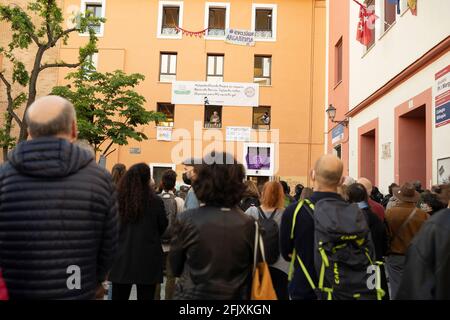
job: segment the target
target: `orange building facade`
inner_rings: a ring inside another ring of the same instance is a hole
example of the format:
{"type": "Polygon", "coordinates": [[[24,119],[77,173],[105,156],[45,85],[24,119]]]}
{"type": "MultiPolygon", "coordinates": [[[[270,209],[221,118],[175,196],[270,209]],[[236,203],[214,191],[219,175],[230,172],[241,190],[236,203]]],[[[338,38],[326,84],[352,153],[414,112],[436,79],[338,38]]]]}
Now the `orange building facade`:
{"type": "MultiPolygon", "coordinates": [[[[324,135],[326,15],[325,1],[313,0],[254,1],[249,0],[210,2],[202,0],[168,1],[69,0],[64,2],[64,11],[68,18],[78,9],[94,11],[108,20],[98,30],[98,52],[92,59],[100,72],[120,69],[128,73],[142,73],[147,78],[137,90],[147,99],[146,108],[167,113],[167,122],[141,127],[149,139],[142,142],[131,141],[125,146],[114,146],[115,151],[106,159],[108,168],[119,162],[129,166],[140,161],[150,164],[156,182],[165,169],[170,168],[182,173],[181,160],[190,156],[199,157],[212,149],[230,151],[246,165],[247,155],[264,154],[270,159],[270,168],[247,166],[249,178],[261,182],[271,179],[281,178],[293,186],[297,183],[309,184],[308,171],[324,149],[324,135]],[[258,84],[259,90],[258,105],[251,106],[229,105],[219,106],[183,103],[172,104],[172,81],[188,81],[192,82],[258,84]],[[241,45],[225,42],[227,28],[254,32],[254,45],[241,45]],[[189,31],[200,31],[209,28],[202,37],[183,34],[177,27],[189,31]]],[[[87,40],[84,35],[71,36],[69,43],[60,49],[60,59],[71,60],[78,55],[78,48],[87,40]]],[[[57,81],[62,84],[68,71],[60,70],[57,81]]]]}
{"type": "MultiPolygon", "coordinates": [[[[60,2],[69,28],[76,13],[89,11],[97,16],[105,17],[107,22],[97,28],[98,41],[98,53],[91,58],[99,72],[122,70],[127,73],[142,73],[146,78],[136,90],[146,98],[146,109],[167,113],[167,121],[158,124],[152,123],[139,129],[149,138],[142,142],[131,141],[125,146],[114,146],[106,161],[110,169],[115,163],[123,163],[128,166],[140,162],[149,163],[157,183],[164,169],[171,168],[182,173],[181,159],[202,156],[213,149],[229,151],[247,166],[249,178],[261,183],[273,179],[285,179],[292,187],[298,183],[309,184],[309,171],[324,149],[325,62],[326,42],[326,0],[246,0],[224,1],[186,0],[182,1],[136,0],[129,1],[111,0],[65,0],[60,2]],[[173,82],[188,81],[201,85],[233,87],[237,84],[255,93],[254,104],[241,106],[238,100],[222,105],[178,101],[173,105],[173,82]],[[254,42],[244,45],[239,40],[239,31],[252,34],[254,42]],[[226,40],[229,29],[237,30],[234,43],[226,40]],[[203,36],[184,33],[178,27],[191,32],[208,29],[203,36]],[[252,158],[267,163],[254,166],[249,164],[252,158]]],[[[77,61],[79,47],[86,43],[87,35],[73,34],[67,44],[53,50],[49,60],[77,61]]],[[[47,94],[52,86],[67,84],[66,76],[71,69],[54,69],[49,79],[46,74],[40,77],[49,83],[38,95],[47,94]]]]}

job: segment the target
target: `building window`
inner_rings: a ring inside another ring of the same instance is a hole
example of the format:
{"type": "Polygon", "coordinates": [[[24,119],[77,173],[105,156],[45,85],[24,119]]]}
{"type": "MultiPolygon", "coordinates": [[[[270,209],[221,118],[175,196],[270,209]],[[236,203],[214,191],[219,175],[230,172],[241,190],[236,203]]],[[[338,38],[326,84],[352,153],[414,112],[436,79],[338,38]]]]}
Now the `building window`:
{"type": "Polygon", "coordinates": [[[160,1],[159,4],[158,27],[158,31],[157,38],[170,38],[181,39],[182,33],[178,31],[178,27],[182,28],[183,8],[183,1],[160,1]]]}
{"type": "Polygon", "coordinates": [[[276,35],[277,13],[277,5],[269,5],[271,4],[263,5],[253,4],[252,26],[252,30],[256,31],[255,39],[260,40],[272,41],[276,40],[276,35]]]}
{"type": "Polygon", "coordinates": [[[204,128],[221,128],[222,126],[222,106],[219,106],[205,105],[205,113],[204,124],[204,128]]]}
{"type": "Polygon", "coordinates": [[[214,40],[215,39],[219,40],[224,39],[226,30],[229,28],[230,14],[230,3],[207,2],[205,6],[205,28],[208,28],[207,33],[206,39],[214,40]]]}
{"type": "Polygon", "coordinates": [[[224,66],[224,55],[208,54],[207,59],[207,81],[210,82],[223,82],[224,66]]]}
{"type": "Polygon", "coordinates": [[[343,67],[342,65],[343,61],[343,57],[342,36],[335,47],[335,56],[336,62],[335,60],[336,68],[336,74],[335,85],[339,84],[342,80],[342,73],[343,67]]]}
{"type": "Polygon", "coordinates": [[[392,25],[396,20],[396,17],[397,5],[389,0],[384,0],[384,31],[387,31],[392,25]]]}
{"type": "Polygon", "coordinates": [[[163,174],[168,170],[176,170],[176,166],[175,164],[165,163],[151,163],[150,166],[151,174],[153,179],[155,183],[155,186],[158,187],[160,186],[163,174]]]}
{"type": "Polygon", "coordinates": [[[90,74],[96,71],[98,67],[98,52],[96,52],[86,58],[86,62],[83,67],[86,73],[90,74]]]}
{"type": "Polygon", "coordinates": [[[259,83],[261,85],[271,85],[271,71],[272,57],[270,56],[255,55],[254,68],[254,81],[255,83],[259,83]]]}
{"type": "Polygon", "coordinates": [[[160,54],[160,82],[171,82],[176,80],[177,57],[177,53],[164,53],[164,52],[160,54]]]}
{"type": "Polygon", "coordinates": [[[173,104],[165,103],[158,103],[157,106],[157,112],[163,113],[166,117],[166,121],[158,121],[156,124],[157,126],[172,127],[174,126],[174,111],[175,107],[173,104]]]}
{"type": "Polygon", "coordinates": [[[271,118],[271,108],[266,106],[261,106],[263,107],[257,107],[253,108],[253,129],[263,129],[270,130],[271,118]]]}
{"type": "MultiPolygon", "coordinates": [[[[105,16],[105,0],[82,0],[81,7],[81,12],[85,14],[88,17],[104,18],[105,16]]],[[[89,25],[89,28],[92,28],[95,32],[97,36],[103,36],[104,29],[104,25],[103,23],[99,23],[97,24],[93,24],[89,25]]],[[[89,31],[82,35],[88,36],[89,35],[89,31]]]]}
{"type": "MultiPolygon", "coordinates": [[[[371,33],[371,40],[366,47],[366,51],[370,49],[375,43],[375,29],[376,31],[375,23],[372,24],[371,33]]],[[[368,7],[372,6],[373,10],[375,10],[375,0],[366,0],[366,6],[368,7]]]]}

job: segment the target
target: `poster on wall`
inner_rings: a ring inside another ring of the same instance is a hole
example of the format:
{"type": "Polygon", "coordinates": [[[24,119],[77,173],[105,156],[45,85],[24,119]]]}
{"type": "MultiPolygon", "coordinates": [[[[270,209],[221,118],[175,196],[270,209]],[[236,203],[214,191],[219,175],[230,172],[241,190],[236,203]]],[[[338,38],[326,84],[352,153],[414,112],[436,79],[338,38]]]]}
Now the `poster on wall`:
{"type": "Polygon", "coordinates": [[[183,81],[174,81],[172,84],[172,104],[197,105],[242,106],[246,106],[255,107],[259,105],[259,85],[254,83],[243,83],[221,82],[217,83],[207,82],[183,81]]]}
{"type": "Polygon", "coordinates": [[[450,65],[444,69],[440,71],[435,75],[436,85],[435,108],[435,116],[436,128],[441,127],[450,123],[450,65]]]}
{"type": "Polygon", "coordinates": [[[226,127],[226,141],[228,141],[249,142],[251,137],[251,128],[249,127],[226,127]]]}
{"type": "Polygon", "coordinates": [[[226,32],[225,42],[228,43],[236,45],[249,46],[254,46],[255,44],[255,36],[256,32],[254,31],[247,30],[231,29],[227,29],[226,32]]]}
{"type": "Polygon", "coordinates": [[[344,137],[344,127],[342,124],[338,124],[332,131],[332,144],[335,144],[341,141],[344,137]]]}
{"type": "Polygon", "coordinates": [[[442,159],[439,159],[437,162],[438,179],[438,184],[446,184],[450,183],[450,157],[442,159]]]}
{"type": "Polygon", "coordinates": [[[172,127],[157,127],[157,141],[172,141],[172,127]]]}
{"type": "Polygon", "coordinates": [[[247,175],[252,176],[267,176],[269,177],[274,175],[275,165],[275,151],[274,144],[266,143],[245,143],[243,153],[243,163],[246,169],[247,175]]]}

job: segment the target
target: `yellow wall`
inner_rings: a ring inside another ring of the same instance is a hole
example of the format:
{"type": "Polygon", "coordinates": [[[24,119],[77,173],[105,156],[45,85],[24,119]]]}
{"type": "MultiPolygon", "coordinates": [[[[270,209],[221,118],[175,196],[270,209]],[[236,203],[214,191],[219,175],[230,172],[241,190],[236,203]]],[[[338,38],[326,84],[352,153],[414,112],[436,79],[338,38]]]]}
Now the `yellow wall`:
{"type": "MultiPolygon", "coordinates": [[[[271,105],[272,129],[280,129],[280,169],[277,175],[287,179],[293,184],[299,182],[307,183],[309,167],[323,152],[325,72],[325,0],[259,0],[254,2],[278,4],[277,42],[257,42],[254,47],[245,47],[227,44],[223,41],[216,41],[184,36],[182,40],[157,39],[158,0],[137,0],[130,1],[106,0],[106,22],[104,35],[99,42],[99,71],[122,69],[128,73],[142,73],[147,78],[137,90],[146,97],[148,110],[156,110],[156,102],[171,102],[171,84],[159,83],[159,55],[161,51],[173,51],[178,53],[177,70],[177,80],[206,81],[206,53],[219,53],[225,55],[224,82],[253,82],[254,54],[272,55],[272,86],[260,88],[260,105],[271,105]]],[[[150,140],[139,143],[131,141],[128,146],[121,147],[108,158],[108,168],[119,161],[128,165],[138,162],[171,163],[171,151],[176,142],[156,142],[155,123],[143,128],[150,140]],[[129,155],[129,147],[141,147],[141,155],[129,155]]],[[[205,0],[184,0],[183,28],[191,30],[202,30],[204,26],[205,0]]],[[[230,28],[251,29],[252,0],[231,0],[230,28]]],[[[185,128],[192,131],[194,120],[204,121],[204,106],[176,105],[174,129],[185,128]]],[[[225,126],[252,126],[252,109],[248,107],[233,107],[223,106],[222,129],[225,136],[225,126]]],[[[86,41],[84,37],[73,36],[66,47],[61,49],[61,56],[67,58],[76,56],[78,47],[86,41]]],[[[66,0],[64,6],[80,5],[81,0],[66,0]]],[[[64,83],[65,70],[59,73],[59,82],[64,83]]]]}

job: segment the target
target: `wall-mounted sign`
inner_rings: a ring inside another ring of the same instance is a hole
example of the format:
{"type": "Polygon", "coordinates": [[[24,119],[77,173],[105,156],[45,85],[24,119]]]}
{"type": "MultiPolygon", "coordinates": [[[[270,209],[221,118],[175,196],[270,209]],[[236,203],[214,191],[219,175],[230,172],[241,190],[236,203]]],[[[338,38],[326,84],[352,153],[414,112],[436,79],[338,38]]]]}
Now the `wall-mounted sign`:
{"type": "Polygon", "coordinates": [[[232,44],[238,45],[249,46],[254,46],[255,44],[255,36],[256,32],[254,31],[245,30],[233,29],[227,29],[226,33],[225,42],[232,44]]]}
{"type": "Polygon", "coordinates": [[[259,105],[259,85],[254,83],[239,83],[223,82],[217,83],[186,81],[174,81],[172,84],[172,104],[199,105],[241,106],[246,106],[255,107],[259,105]]]}
{"type": "Polygon", "coordinates": [[[445,125],[450,123],[450,65],[444,69],[439,72],[435,75],[436,85],[435,108],[435,116],[436,128],[441,127],[445,125]]]}
{"type": "Polygon", "coordinates": [[[157,141],[172,141],[172,127],[157,127],[157,141]]]}
{"type": "Polygon", "coordinates": [[[141,148],[137,147],[133,147],[129,149],[129,153],[132,154],[141,154],[141,148]]]}
{"type": "Polygon", "coordinates": [[[226,141],[234,141],[249,142],[251,137],[251,128],[249,127],[227,127],[226,130],[226,141]]]}
{"type": "Polygon", "coordinates": [[[450,156],[449,158],[439,159],[437,162],[438,179],[438,184],[446,184],[450,183],[450,156]]]}
{"type": "Polygon", "coordinates": [[[382,159],[386,160],[391,158],[391,142],[389,142],[382,145],[382,159]]]}
{"type": "Polygon", "coordinates": [[[342,124],[338,124],[332,131],[332,144],[335,144],[341,141],[344,137],[344,127],[342,124]]]}

